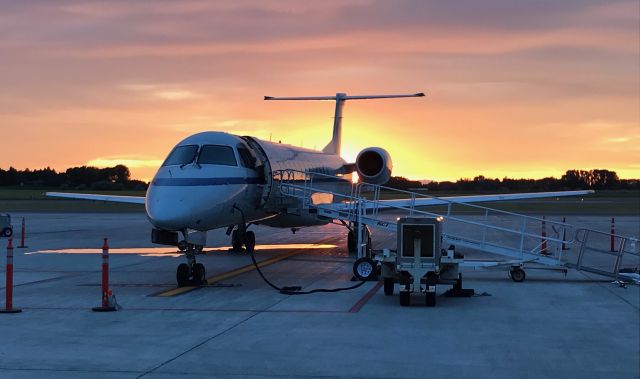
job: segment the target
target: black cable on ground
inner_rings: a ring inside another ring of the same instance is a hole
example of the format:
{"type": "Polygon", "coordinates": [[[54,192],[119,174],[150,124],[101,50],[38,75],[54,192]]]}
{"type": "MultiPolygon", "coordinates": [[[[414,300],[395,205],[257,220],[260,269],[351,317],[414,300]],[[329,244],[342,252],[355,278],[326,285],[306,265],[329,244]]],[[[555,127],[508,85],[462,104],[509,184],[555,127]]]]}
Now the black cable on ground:
{"type": "Polygon", "coordinates": [[[260,269],[255,257],[253,249],[247,249],[251,257],[253,263],[257,271],[263,280],[270,286],[282,294],[289,295],[300,295],[316,293],[326,293],[337,292],[355,289],[363,285],[367,280],[365,279],[358,283],[352,286],[329,289],[315,289],[307,291],[301,291],[301,286],[289,286],[279,287],[268,280],[260,269]]]}
{"type": "MultiPolygon", "coordinates": [[[[254,247],[247,248],[257,272],[258,272],[261,277],[269,286],[278,291],[282,294],[289,295],[300,295],[325,292],[326,293],[345,291],[348,290],[355,289],[363,285],[368,280],[364,279],[361,279],[361,282],[355,285],[349,287],[345,287],[329,289],[317,289],[306,291],[301,291],[302,286],[289,286],[279,287],[268,280],[263,273],[260,268],[255,258],[254,251],[254,247]]],[[[240,211],[243,220],[243,224],[247,225],[246,224],[244,216],[244,212],[238,207],[235,205],[232,207],[240,211]]]]}

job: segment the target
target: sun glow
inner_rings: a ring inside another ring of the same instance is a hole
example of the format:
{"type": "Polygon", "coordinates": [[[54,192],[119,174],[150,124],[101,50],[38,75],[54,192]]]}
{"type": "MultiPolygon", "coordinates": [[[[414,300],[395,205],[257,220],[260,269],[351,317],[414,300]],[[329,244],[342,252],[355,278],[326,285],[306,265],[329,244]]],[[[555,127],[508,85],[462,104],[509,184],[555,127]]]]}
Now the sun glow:
{"type": "MultiPolygon", "coordinates": [[[[167,247],[154,247],[150,248],[109,248],[109,254],[132,254],[152,257],[161,256],[176,257],[184,255],[175,248],[167,247]]],[[[307,250],[322,249],[332,249],[337,247],[337,245],[329,244],[303,243],[295,244],[262,244],[254,246],[256,251],[285,250],[296,250],[303,249],[307,250]]],[[[42,254],[102,254],[102,249],[73,248],[71,249],[49,249],[30,252],[25,253],[25,255],[42,254]]],[[[205,248],[203,253],[212,252],[228,252],[232,248],[228,246],[219,247],[205,248]]]]}
{"type": "Polygon", "coordinates": [[[159,159],[144,159],[122,158],[113,157],[111,158],[99,158],[93,159],[87,162],[87,166],[93,166],[101,168],[107,167],[111,167],[119,164],[124,165],[130,168],[135,168],[150,167],[157,168],[162,164],[163,160],[159,159]]]}
{"type": "Polygon", "coordinates": [[[86,163],[87,166],[92,166],[100,168],[111,167],[118,165],[126,165],[130,170],[132,178],[144,181],[149,182],[154,175],[164,160],[155,158],[143,158],[121,157],[104,157],[102,158],[96,158],[91,160],[86,163]]]}
{"type": "Polygon", "coordinates": [[[156,5],[162,10],[150,16],[132,2],[105,5],[69,0],[64,7],[43,6],[27,1],[3,8],[2,20],[8,22],[0,49],[3,60],[0,76],[6,96],[0,96],[0,117],[7,132],[0,137],[0,168],[35,169],[49,166],[60,171],[85,163],[101,167],[124,164],[130,167],[133,178],[148,180],[174,145],[188,135],[207,130],[220,130],[320,150],[330,141],[334,104],[330,102],[264,102],[263,96],[322,96],[343,92],[352,95],[425,91],[426,97],[418,99],[393,99],[347,102],[343,115],[343,158],[352,163],[361,149],[375,146],[387,149],[393,160],[393,174],[411,179],[454,180],[466,177],[540,177],[562,175],[567,169],[611,169],[624,179],[640,177],[638,90],[639,86],[638,2],[546,2],[534,12],[520,2],[510,7],[478,1],[472,12],[453,12],[456,5],[445,2],[384,2],[373,8],[370,1],[328,2],[299,2],[302,6],[272,2],[247,2],[228,2],[234,6],[221,6],[216,2],[170,2],[156,5]],[[355,16],[346,23],[344,6],[355,16]],[[51,68],[50,75],[43,76],[43,67],[51,68]]]}

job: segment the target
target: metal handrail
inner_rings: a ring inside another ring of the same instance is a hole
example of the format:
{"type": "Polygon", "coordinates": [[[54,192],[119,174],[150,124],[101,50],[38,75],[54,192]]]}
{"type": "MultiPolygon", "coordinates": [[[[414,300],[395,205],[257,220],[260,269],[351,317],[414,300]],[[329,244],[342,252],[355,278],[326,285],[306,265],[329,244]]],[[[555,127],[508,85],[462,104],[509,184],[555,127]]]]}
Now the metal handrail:
{"type": "MultiPolygon", "coordinates": [[[[477,226],[486,227],[496,230],[513,233],[519,235],[524,235],[528,237],[533,237],[537,238],[541,235],[527,232],[522,232],[514,229],[510,229],[494,225],[490,225],[483,223],[475,221],[465,219],[450,215],[447,215],[446,218],[464,223],[477,226]]],[[[415,209],[412,211],[421,214],[438,217],[443,216],[441,214],[415,209]]],[[[408,211],[412,210],[410,208],[401,206],[390,206],[388,208],[408,211]]],[[[555,238],[550,236],[544,238],[549,241],[558,242],[563,242],[563,240],[559,238],[555,238]]],[[[372,202],[372,200],[364,199],[363,198],[362,202],[372,202]]],[[[572,243],[574,240],[564,240],[565,243],[572,243]]],[[[516,216],[519,214],[515,214],[516,216]]]]}
{"type": "MultiPolygon", "coordinates": [[[[385,186],[366,183],[358,183],[359,186],[374,186],[383,189],[395,192],[403,193],[411,196],[410,199],[415,202],[416,195],[422,198],[437,200],[450,204],[456,204],[484,210],[489,210],[497,213],[525,218],[533,220],[542,221],[543,219],[538,217],[521,214],[489,207],[482,206],[475,204],[458,201],[425,194],[403,190],[385,186]]],[[[544,220],[548,223],[558,225],[564,225],[571,226],[570,224],[549,220],[544,220]]],[[[378,201],[385,202],[382,200],[378,199],[378,201]]]]}
{"type": "MultiPolygon", "coordinates": [[[[379,209],[378,205],[385,200],[379,199],[381,189],[404,194],[409,195],[413,205],[417,197],[436,200],[450,205],[455,204],[478,209],[486,212],[491,211],[497,214],[513,216],[523,219],[534,220],[540,222],[544,221],[549,224],[564,227],[569,227],[573,228],[573,225],[557,221],[549,220],[538,217],[516,213],[459,201],[403,190],[385,186],[367,183],[358,183],[356,186],[356,191],[355,195],[346,195],[322,189],[322,192],[329,193],[339,196],[352,201],[364,201],[373,204],[372,212],[376,216],[379,209]],[[367,186],[374,188],[374,199],[368,199],[362,196],[362,189],[367,186]]],[[[319,176],[329,178],[336,179],[336,176],[327,174],[310,171],[304,171],[289,169],[276,171],[276,172],[299,173],[303,175],[319,176]]],[[[387,207],[411,211],[426,212],[416,209],[415,205],[408,207],[390,205],[387,207]]],[[[306,189],[297,185],[287,184],[298,188],[306,189]]],[[[369,209],[365,207],[365,211],[369,209]]]]}
{"type": "MultiPolygon", "coordinates": [[[[448,204],[447,218],[454,221],[483,228],[483,241],[476,241],[480,243],[487,243],[484,238],[487,229],[509,233],[521,236],[519,251],[524,253],[524,237],[539,238],[541,236],[526,231],[527,221],[533,220],[541,222],[545,221],[552,225],[559,225],[561,229],[556,234],[558,238],[547,236],[543,238],[546,242],[565,243],[572,243],[574,239],[568,241],[560,238],[561,233],[566,227],[573,228],[570,224],[539,218],[477,205],[460,202],[417,193],[384,186],[361,183],[356,186],[354,195],[353,187],[350,195],[329,190],[322,189],[322,193],[327,193],[351,203],[353,207],[347,208],[348,215],[357,216],[369,216],[367,211],[371,210],[371,217],[377,217],[380,203],[380,190],[384,189],[411,195],[411,206],[388,205],[389,208],[408,212],[411,216],[415,213],[439,218],[442,214],[416,209],[415,200],[417,196],[438,200],[448,204]],[[461,218],[451,214],[451,204],[458,204],[484,210],[486,219],[489,211],[504,215],[514,216],[523,220],[522,229],[517,230],[461,218]],[[362,189],[366,186],[370,186],[374,192],[374,199],[368,199],[362,196],[362,189]],[[369,202],[373,207],[368,207],[369,202]]],[[[292,188],[302,191],[302,195],[296,197],[310,197],[311,189],[308,185],[313,180],[307,180],[307,177],[319,176],[336,179],[336,177],[328,174],[312,172],[306,172],[295,170],[282,170],[279,177],[283,178],[286,171],[288,180],[280,184],[287,187],[287,193],[291,195],[288,190],[292,188]],[[304,175],[303,185],[292,184],[289,178],[295,177],[295,172],[304,175]]],[[[475,242],[475,239],[467,239],[475,242]]]]}
{"type": "Polygon", "coordinates": [[[591,234],[601,235],[602,237],[618,239],[620,241],[619,245],[624,246],[623,242],[629,241],[633,245],[635,245],[635,251],[625,250],[624,253],[634,255],[640,257],[640,239],[633,237],[620,235],[602,231],[592,229],[580,228],[576,230],[576,236],[575,241],[581,244],[585,244],[588,240],[588,236],[591,234]],[[580,238],[581,236],[585,239],[580,238]]]}

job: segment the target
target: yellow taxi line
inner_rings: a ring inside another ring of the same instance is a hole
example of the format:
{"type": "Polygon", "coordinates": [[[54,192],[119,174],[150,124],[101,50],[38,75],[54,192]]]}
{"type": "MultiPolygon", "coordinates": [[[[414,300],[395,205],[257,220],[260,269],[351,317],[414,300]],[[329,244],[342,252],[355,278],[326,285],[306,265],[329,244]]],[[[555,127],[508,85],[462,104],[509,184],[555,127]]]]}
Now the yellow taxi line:
{"type": "MultiPolygon", "coordinates": [[[[207,278],[207,283],[211,284],[240,275],[241,274],[254,270],[256,266],[250,264],[231,271],[207,278]]],[[[300,250],[281,254],[271,258],[258,262],[258,267],[262,267],[270,265],[298,254],[302,253],[304,251],[300,250]]],[[[199,288],[198,286],[187,286],[183,287],[179,287],[156,294],[155,296],[162,297],[170,297],[175,296],[189,292],[199,288]]]]}

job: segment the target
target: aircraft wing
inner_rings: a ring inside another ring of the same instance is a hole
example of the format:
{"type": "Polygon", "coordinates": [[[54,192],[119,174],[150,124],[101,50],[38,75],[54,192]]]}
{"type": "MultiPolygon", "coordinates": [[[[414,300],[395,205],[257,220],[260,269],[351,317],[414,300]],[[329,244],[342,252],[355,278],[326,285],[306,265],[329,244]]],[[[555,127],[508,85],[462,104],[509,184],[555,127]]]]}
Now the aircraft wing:
{"type": "MultiPolygon", "coordinates": [[[[517,200],[543,198],[547,198],[584,195],[594,193],[594,190],[582,190],[578,191],[565,191],[549,192],[527,193],[504,194],[486,195],[457,196],[443,197],[429,197],[409,199],[380,200],[377,206],[378,209],[417,206],[427,206],[440,205],[452,203],[472,203],[517,200]]],[[[346,203],[334,203],[330,204],[322,204],[322,207],[338,210],[350,206],[346,203]]],[[[376,207],[372,202],[365,202],[367,209],[376,207]]]]}
{"type": "Polygon", "coordinates": [[[46,192],[45,195],[49,197],[53,197],[75,199],[92,200],[96,201],[115,202],[122,203],[141,204],[145,204],[145,197],[139,196],[122,196],[114,195],[92,194],[73,193],[51,192],[46,192]]]}

